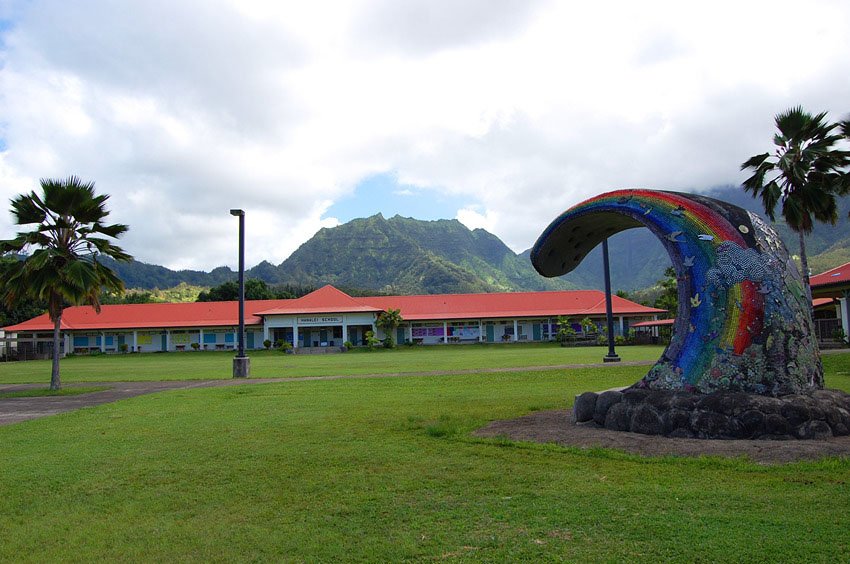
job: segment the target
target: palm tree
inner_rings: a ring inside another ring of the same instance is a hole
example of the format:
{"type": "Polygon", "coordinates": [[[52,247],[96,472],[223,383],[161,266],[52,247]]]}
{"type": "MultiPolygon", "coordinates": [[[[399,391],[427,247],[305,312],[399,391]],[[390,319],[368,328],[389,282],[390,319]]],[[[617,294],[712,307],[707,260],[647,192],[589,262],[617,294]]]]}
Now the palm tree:
{"type": "Polygon", "coordinates": [[[756,197],[761,197],[766,213],[775,221],[775,209],[778,203],[782,203],[782,215],[790,228],[799,234],[801,266],[807,294],[811,303],[811,294],[804,235],[811,233],[814,220],[834,224],[837,219],[836,196],[845,195],[849,190],[846,168],[850,165],[850,152],[836,148],[843,136],[835,131],[841,124],[826,122],[826,112],[813,116],[797,106],[775,116],[775,123],[778,130],[773,141],[776,148],[773,154],[765,153],[753,156],[741,165],[741,170],[752,169],[753,175],[743,182],[743,189],[756,197]]]}
{"type": "Polygon", "coordinates": [[[36,225],[32,230],[19,232],[14,239],[0,241],[0,252],[21,254],[32,250],[28,257],[15,263],[7,272],[0,288],[0,296],[9,306],[24,297],[46,302],[49,316],[54,325],[53,340],[53,357],[50,390],[60,389],[59,360],[60,329],[63,310],[70,305],[90,304],[99,312],[101,291],[105,289],[121,293],[125,286],[113,271],[98,261],[98,255],[105,255],[120,261],[128,261],[133,258],[104,237],[117,238],[129,229],[126,225],[119,224],[107,225],[103,223],[109,212],[105,207],[106,195],[95,196],[93,183],[84,183],[75,175],[63,180],[41,179],[42,195],[31,192],[12,199],[11,211],[17,225],[36,225]]]}
{"type": "Polygon", "coordinates": [[[398,326],[403,322],[403,318],[399,309],[394,309],[390,308],[380,314],[376,322],[377,326],[382,329],[391,343],[394,342],[393,334],[398,326]]]}

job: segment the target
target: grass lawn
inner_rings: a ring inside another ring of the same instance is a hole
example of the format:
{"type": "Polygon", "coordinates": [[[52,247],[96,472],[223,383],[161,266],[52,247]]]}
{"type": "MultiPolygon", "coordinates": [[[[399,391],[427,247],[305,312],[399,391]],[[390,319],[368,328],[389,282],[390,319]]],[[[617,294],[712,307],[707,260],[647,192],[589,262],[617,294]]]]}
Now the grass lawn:
{"type": "MultiPolygon", "coordinates": [[[[738,460],[712,459],[642,458],[601,449],[591,451],[470,437],[470,432],[491,420],[520,416],[534,410],[564,407],[577,392],[634,383],[646,367],[618,367],[397,378],[289,382],[161,393],[0,428],[1,561],[111,560],[176,561],[646,561],[780,561],[833,562],[850,560],[850,459],[765,467],[738,460]]],[[[826,357],[828,386],[850,390],[850,354],[826,357]]],[[[337,355],[345,366],[358,355],[337,355]]]]}
{"type": "MultiPolygon", "coordinates": [[[[566,348],[547,343],[543,344],[436,346],[400,347],[394,350],[354,351],[343,354],[289,355],[276,351],[250,351],[252,377],[288,377],[458,370],[488,368],[600,363],[608,347],[586,347],[566,348]]],[[[157,380],[226,379],[232,377],[233,352],[209,352],[205,351],[116,355],[76,356],[62,359],[60,365],[62,382],[91,382],[157,380]]],[[[0,363],[0,384],[48,382],[50,377],[50,360],[0,363]]],[[[653,361],[658,359],[664,348],[659,346],[618,347],[618,355],[625,361],[653,361]]]]}
{"type": "Polygon", "coordinates": [[[109,389],[109,386],[89,386],[87,387],[80,387],[64,388],[57,390],[51,390],[48,388],[33,388],[24,390],[8,391],[0,391],[0,399],[5,398],[30,397],[65,396],[88,394],[109,389]]]}

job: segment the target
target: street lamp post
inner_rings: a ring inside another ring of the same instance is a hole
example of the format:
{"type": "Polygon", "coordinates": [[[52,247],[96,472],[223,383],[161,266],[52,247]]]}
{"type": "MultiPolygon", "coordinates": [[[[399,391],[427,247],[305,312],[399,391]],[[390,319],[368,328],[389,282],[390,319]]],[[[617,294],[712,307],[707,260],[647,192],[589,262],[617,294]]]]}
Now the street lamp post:
{"type": "Polygon", "coordinates": [[[239,324],[238,335],[238,348],[237,355],[233,361],[233,378],[247,378],[250,374],[250,359],[245,355],[244,340],[245,336],[244,317],[244,303],[245,299],[244,288],[244,257],[245,235],[245,212],[240,209],[231,209],[230,214],[239,218],[239,254],[238,277],[239,292],[238,311],[239,324]]]}
{"type": "Polygon", "coordinates": [[[612,308],[612,302],[611,287],[609,267],[608,240],[604,239],[602,245],[605,291],[607,327],[608,351],[607,355],[603,359],[604,362],[618,362],[622,359],[615,353],[614,342],[613,315],[612,308]]]}

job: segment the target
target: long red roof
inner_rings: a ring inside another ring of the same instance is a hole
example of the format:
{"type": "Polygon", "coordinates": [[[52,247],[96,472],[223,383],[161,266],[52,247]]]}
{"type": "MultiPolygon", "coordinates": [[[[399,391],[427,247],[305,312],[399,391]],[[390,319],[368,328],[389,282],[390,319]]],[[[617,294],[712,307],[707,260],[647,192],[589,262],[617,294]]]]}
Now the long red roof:
{"type": "Polygon", "coordinates": [[[845,284],[850,283],[850,263],[846,263],[823,273],[810,277],[810,284],[812,288],[819,287],[828,286],[836,284],[845,284]]]}
{"type": "MultiPolygon", "coordinates": [[[[606,313],[604,292],[596,290],[520,292],[508,293],[418,295],[408,296],[364,297],[359,300],[383,310],[400,308],[403,319],[412,321],[434,319],[524,318],[537,317],[602,315],[606,313]]],[[[612,296],[612,310],[616,315],[633,314],[658,314],[666,311],[641,305],[616,296],[612,296]]]]}
{"type": "MultiPolygon", "coordinates": [[[[425,320],[520,318],[540,317],[600,315],[605,313],[604,293],[596,290],[475,294],[451,294],[408,296],[387,296],[354,298],[329,285],[297,299],[245,301],[245,325],[261,325],[263,315],[287,315],[349,313],[363,312],[376,313],[390,309],[400,309],[403,318],[410,321],[425,320]]],[[[62,330],[83,330],[178,328],[192,328],[238,325],[238,301],[223,302],[170,303],[103,305],[99,314],[90,306],[76,306],[67,308],[62,315],[62,330]]],[[[612,295],[613,312],[618,315],[631,314],[657,314],[665,311],[647,307],[612,295]]],[[[25,322],[4,328],[8,332],[41,331],[52,330],[52,323],[46,313],[25,322]]]]}

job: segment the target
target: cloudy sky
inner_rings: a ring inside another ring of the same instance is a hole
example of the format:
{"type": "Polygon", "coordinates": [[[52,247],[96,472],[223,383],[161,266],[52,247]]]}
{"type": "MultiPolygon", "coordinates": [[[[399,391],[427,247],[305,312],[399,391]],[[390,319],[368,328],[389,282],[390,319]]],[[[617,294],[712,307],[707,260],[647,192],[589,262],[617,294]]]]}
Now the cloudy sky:
{"type": "MultiPolygon", "coordinates": [[[[796,104],[839,120],[850,113],[850,3],[845,1],[577,2],[534,0],[408,0],[281,2],[244,0],[0,1],[0,200],[37,188],[39,178],[79,175],[110,195],[111,218],[131,226],[121,245],[138,259],[175,268],[200,268],[237,264],[237,223],[227,210],[239,207],[247,211],[247,265],[266,259],[277,265],[320,228],[380,212],[427,219],[452,218],[497,234],[516,251],[526,250],[555,215],[589,196],[616,188],[639,187],[696,191],[743,180],[737,167],[749,156],[770,149],[774,114],[796,104]]],[[[0,238],[15,233],[10,217],[0,209],[0,238]]]]}

